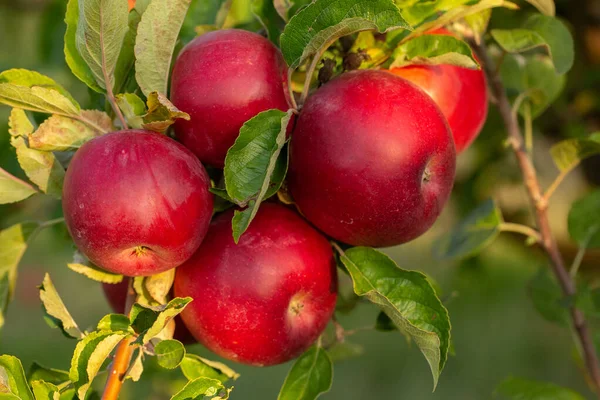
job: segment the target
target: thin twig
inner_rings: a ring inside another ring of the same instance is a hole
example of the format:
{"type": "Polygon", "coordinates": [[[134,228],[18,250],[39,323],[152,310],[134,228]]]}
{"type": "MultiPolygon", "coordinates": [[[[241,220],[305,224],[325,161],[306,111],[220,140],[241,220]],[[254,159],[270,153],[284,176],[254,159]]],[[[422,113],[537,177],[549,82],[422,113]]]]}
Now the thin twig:
{"type": "MultiPolygon", "coordinates": [[[[119,396],[126,374],[128,370],[135,347],[130,344],[137,339],[134,336],[123,339],[118,346],[114,359],[110,367],[109,374],[102,397],[102,400],[117,400],[119,396]]],[[[137,295],[133,287],[133,279],[130,279],[130,282],[127,295],[125,314],[129,314],[134,303],[135,303],[137,295]]]]}
{"type": "Polygon", "coordinates": [[[542,239],[540,233],[536,230],[528,226],[520,224],[514,223],[507,223],[505,222],[500,224],[500,230],[504,232],[508,232],[519,233],[532,238],[538,243],[541,243],[542,239]]]}
{"type": "MultiPolygon", "coordinates": [[[[522,173],[524,181],[531,203],[535,210],[537,224],[541,237],[541,244],[551,261],[551,266],[565,296],[571,298],[576,294],[576,285],[568,272],[550,226],[547,209],[548,204],[542,193],[539,181],[531,158],[524,146],[524,140],[517,120],[512,113],[511,106],[507,97],[504,85],[500,77],[494,73],[495,69],[483,41],[479,44],[472,41],[472,45],[478,54],[482,63],[492,90],[497,100],[497,106],[506,127],[508,136],[522,173]]],[[[582,349],[588,374],[596,394],[600,399],[600,366],[591,334],[583,313],[572,304],[570,311],[572,322],[582,349]]]]}
{"type": "Polygon", "coordinates": [[[564,180],[566,177],[575,167],[571,167],[563,170],[559,174],[548,188],[543,196],[545,201],[548,202],[555,191],[564,180]]]}

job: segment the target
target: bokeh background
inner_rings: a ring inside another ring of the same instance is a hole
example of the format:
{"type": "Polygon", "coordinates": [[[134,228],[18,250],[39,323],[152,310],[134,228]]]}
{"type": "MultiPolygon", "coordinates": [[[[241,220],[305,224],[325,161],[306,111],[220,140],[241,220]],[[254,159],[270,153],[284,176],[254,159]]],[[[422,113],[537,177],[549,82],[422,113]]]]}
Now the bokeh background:
{"type": "MultiPolygon", "coordinates": [[[[439,282],[444,300],[450,312],[455,355],[450,357],[436,392],[432,394],[432,381],[428,366],[417,348],[407,343],[397,332],[384,333],[364,331],[348,339],[364,347],[365,353],[362,357],[336,363],[332,390],[324,399],[491,399],[497,383],[510,376],[550,381],[590,394],[582,377],[570,332],[544,320],[537,312],[528,295],[529,283],[539,269],[546,267],[546,261],[539,251],[526,247],[521,236],[506,234],[477,257],[458,263],[436,262],[430,255],[432,241],[452,226],[474,206],[491,197],[498,201],[508,222],[531,223],[526,196],[513,155],[505,149],[502,123],[492,106],[486,128],[473,147],[460,157],[456,186],[450,203],[432,231],[412,243],[386,250],[403,268],[425,271],[439,282]]],[[[7,315],[7,322],[0,335],[0,352],[18,356],[26,367],[34,362],[67,370],[75,343],[48,327],[43,320],[37,289],[45,272],[49,272],[70,311],[82,327],[92,327],[109,310],[99,286],[65,267],[73,255],[72,243],[64,226],[57,226],[44,232],[35,239],[21,263],[16,295],[7,315]]],[[[600,130],[600,0],[558,0],[558,14],[572,30],[576,42],[577,60],[561,96],[535,123],[536,162],[544,184],[550,183],[557,172],[546,150],[561,138],[582,136],[600,130]]],[[[66,0],[0,0],[0,69],[25,68],[37,70],[52,77],[67,88],[84,107],[102,106],[70,72],[63,58],[64,17],[66,0]]],[[[586,161],[560,189],[551,204],[552,223],[563,252],[569,263],[577,251],[566,230],[566,217],[571,203],[600,184],[600,159],[586,161]]],[[[234,399],[275,399],[290,365],[262,369],[231,365],[243,376],[235,382],[234,399]]],[[[61,216],[60,201],[38,196],[16,205],[0,205],[0,229],[24,220],[47,220],[61,216]]],[[[183,377],[149,365],[140,384],[126,384],[123,399],[167,399],[174,388],[166,377],[183,377]]],[[[0,106],[0,167],[23,178],[8,140],[7,124],[9,108],[0,106]]],[[[340,316],[341,323],[348,328],[372,326],[378,311],[367,305],[360,305],[354,314],[340,316]]],[[[582,272],[593,279],[600,269],[600,253],[591,251],[585,257],[582,272]]],[[[492,25],[510,25],[515,17],[509,11],[495,10],[492,25]]],[[[199,346],[192,346],[189,351],[215,358],[199,346]]],[[[100,376],[96,382],[101,385],[104,379],[100,376]]]]}

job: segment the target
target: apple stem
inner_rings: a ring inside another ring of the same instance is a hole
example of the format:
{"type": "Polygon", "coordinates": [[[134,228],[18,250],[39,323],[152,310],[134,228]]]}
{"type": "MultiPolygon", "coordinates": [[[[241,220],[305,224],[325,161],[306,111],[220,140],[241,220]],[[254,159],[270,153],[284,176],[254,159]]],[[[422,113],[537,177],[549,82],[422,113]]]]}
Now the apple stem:
{"type": "MultiPolygon", "coordinates": [[[[113,361],[108,372],[109,376],[107,380],[101,400],[117,400],[127,373],[135,347],[130,344],[136,340],[135,336],[124,338],[119,344],[113,361]]],[[[131,309],[137,298],[137,295],[133,286],[134,279],[130,279],[130,282],[127,295],[125,313],[126,315],[130,314],[131,309]]]]}
{"type": "MultiPolygon", "coordinates": [[[[494,96],[497,100],[497,106],[506,127],[509,141],[516,156],[531,203],[534,209],[541,239],[540,244],[550,259],[552,270],[558,281],[565,297],[575,298],[577,290],[575,283],[566,267],[549,222],[547,197],[543,195],[534,165],[530,155],[525,146],[524,139],[517,117],[512,111],[502,79],[497,73],[484,42],[477,43],[471,39],[471,44],[480,58],[494,96]]],[[[583,353],[588,374],[595,393],[600,399],[600,365],[588,324],[582,311],[573,304],[570,307],[570,314],[580,347],[583,353]]]]}

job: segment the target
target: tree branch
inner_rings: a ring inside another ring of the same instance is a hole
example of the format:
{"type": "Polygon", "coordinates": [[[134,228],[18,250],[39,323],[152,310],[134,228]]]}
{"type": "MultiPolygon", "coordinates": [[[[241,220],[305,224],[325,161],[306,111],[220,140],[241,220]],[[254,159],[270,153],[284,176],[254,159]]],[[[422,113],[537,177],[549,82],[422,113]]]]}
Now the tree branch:
{"type": "MultiPolygon", "coordinates": [[[[133,336],[122,340],[118,347],[113,361],[110,367],[109,374],[102,397],[102,400],[117,400],[127,373],[135,347],[130,344],[137,339],[133,336]]],[[[128,290],[125,311],[126,316],[130,313],[132,307],[136,300],[137,295],[133,287],[134,280],[131,278],[128,290]]]]}
{"type": "MultiPolygon", "coordinates": [[[[483,41],[479,45],[472,40],[471,44],[480,58],[493,94],[497,100],[497,106],[506,127],[509,141],[517,158],[531,203],[534,208],[537,224],[541,237],[541,244],[551,261],[552,269],[559,283],[563,293],[567,297],[573,297],[576,293],[576,285],[568,272],[550,227],[547,209],[548,203],[542,192],[535,168],[524,144],[524,140],[516,117],[512,111],[503,83],[499,75],[495,74],[495,69],[483,41]]],[[[600,397],[600,368],[598,358],[588,325],[582,312],[574,306],[570,306],[570,311],[572,322],[582,349],[588,374],[596,393],[600,397]]]]}

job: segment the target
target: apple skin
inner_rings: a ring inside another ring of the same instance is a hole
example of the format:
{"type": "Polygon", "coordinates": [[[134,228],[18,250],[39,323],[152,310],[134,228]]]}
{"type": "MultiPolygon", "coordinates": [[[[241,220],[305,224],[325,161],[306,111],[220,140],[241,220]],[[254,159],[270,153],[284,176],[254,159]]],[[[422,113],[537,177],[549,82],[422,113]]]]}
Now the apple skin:
{"type": "MultiPolygon", "coordinates": [[[[389,71],[406,79],[417,85],[434,99],[447,119],[453,134],[457,153],[461,153],[470,146],[480,133],[486,121],[488,110],[488,95],[485,75],[482,70],[475,70],[449,65],[411,65],[406,67],[394,68],[389,71]]],[[[449,31],[442,29],[429,33],[439,35],[452,35],[449,31]]]]}
{"type": "Polygon", "coordinates": [[[139,130],[129,130],[104,135],[87,142],[75,154],[66,173],[63,189],[63,210],[68,229],[77,247],[96,265],[107,271],[128,276],[152,275],[176,267],[188,259],[196,251],[206,234],[213,211],[213,198],[209,191],[210,181],[205,169],[196,157],[182,145],[161,134],[139,130]]]}
{"type": "Polygon", "coordinates": [[[280,51],[270,42],[258,34],[242,30],[230,29],[206,33],[190,42],[182,51],[175,62],[172,76],[171,97],[173,104],[191,116],[191,121],[178,120],[174,127],[177,137],[183,144],[194,152],[202,162],[218,168],[223,168],[227,151],[235,142],[244,123],[261,112],[271,109],[288,110],[287,67],[280,51]]]}
{"type": "MultiPolygon", "coordinates": [[[[129,288],[129,278],[125,278],[120,283],[112,284],[103,283],[102,288],[105,296],[113,312],[124,314],[126,305],[128,286],[129,288]]],[[[175,327],[174,338],[185,345],[189,345],[197,343],[179,316],[175,316],[175,327]]]]}
{"type": "Polygon", "coordinates": [[[429,229],[442,211],[453,186],[456,159],[454,145],[448,125],[440,110],[428,95],[409,82],[385,71],[363,70],[345,73],[325,85],[308,98],[298,119],[291,141],[290,166],[288,176],[288,188],[299,210],[315,226],[336,240],[356,246],[386,247],[407,242],[416,238],[429,229]]]}
{"type": "Polygon", "coordinates": [[[232,210],[224,213],[214,219],[205,240],[193,257],[176,270],[174,293],[177,297],[191,296],[194,300],[181,314],[186,326],[199,342],[218,355],[237,362],[258,366],[268,366],[285,362],[298,356],[308,348],[324,330],[334,311],[337,294],[337,279],[335,262],[329,242],[297,214],[279,204],[264,203],[237,246],[233,241],[231,228],[232,210]]]}

